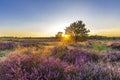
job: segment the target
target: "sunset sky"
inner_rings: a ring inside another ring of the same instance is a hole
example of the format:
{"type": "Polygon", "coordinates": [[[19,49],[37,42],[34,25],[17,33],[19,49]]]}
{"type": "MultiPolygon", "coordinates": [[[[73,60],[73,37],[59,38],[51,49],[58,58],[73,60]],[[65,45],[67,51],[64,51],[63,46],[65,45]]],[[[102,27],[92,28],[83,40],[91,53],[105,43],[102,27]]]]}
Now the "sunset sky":
{"type": "Polygon", "coordinates": [[[95,34],[111,36],[120,36],[120,0],[0,0],[0,36],[8,36],[27,37],[42,37],[53,36],[59,31],[64,31],[65,27],[69,26],[70,24],[71,23],[78,20],[82,20],[86,25],[86,28],[90,29],[90,34],[95,34]]]}

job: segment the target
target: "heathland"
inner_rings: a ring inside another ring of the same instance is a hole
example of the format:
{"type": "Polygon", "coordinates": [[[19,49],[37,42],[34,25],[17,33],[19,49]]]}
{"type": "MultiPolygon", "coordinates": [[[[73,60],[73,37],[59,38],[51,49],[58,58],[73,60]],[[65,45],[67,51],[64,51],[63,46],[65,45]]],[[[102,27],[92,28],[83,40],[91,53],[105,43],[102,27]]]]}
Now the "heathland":
{"type": "Polygon", "coordinates": [[[97,40],[89,39],[88,41],[82,42],[71,42],[60,41],[53,37],[54,38],[15,38],[11,37],[7,38],[2,37],[0,43],[0,80],[120,80],[120,40],[118,39],[115,40],[111,39],[107,39],[97,40]]]}

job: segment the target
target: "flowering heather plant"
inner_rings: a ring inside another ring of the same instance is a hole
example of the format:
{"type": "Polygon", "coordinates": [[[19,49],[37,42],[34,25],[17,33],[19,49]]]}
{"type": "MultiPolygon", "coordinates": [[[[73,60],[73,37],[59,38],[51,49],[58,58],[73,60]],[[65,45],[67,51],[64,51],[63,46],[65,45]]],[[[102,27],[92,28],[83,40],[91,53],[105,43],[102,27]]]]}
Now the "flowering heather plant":
{"type": "Polygon", "coordinates": [[[117,59],[118,61],[119,57],[118,54],[109,54],[110,57],[109,58],[107,53],[103,56],[102,57],[107,58],[106,62],[105,63],[102,59],[98,59],[101,58],[101,55],[89,53],[86,51],[78,50],[74,49],[72,50],[68,50],[62,58],[60,57],[59,56],[54,58],[53,56],[59,53],[59,52],[51,56],[44,57],[40,57],[40,55],[33,53],[35,54],[30,54],[12,53],[8,55],[6,60],[0,60],[0,80],[120,80],[120,63],[115,59],[115,62],[117,62],[114,66],[114,63],[110,63],[109,59],[112,60],[114,59],[112,56],[118,56],[117,59]],[[95,60],[100,60],[100,61],[96,63],[95,60]]]}
{"type": "Polygon", "coordinates": [[[79,67],[80,70],[78,76],[79,79],[77,80],[92,80],[90,79],[95,80],[119,80],[120,78],[120,74],[118,74],[118,71],[116,72],[111,69],[107,68],[107,66],[103,66],[102,64],[98,65],[97,65],[90,63],[91,64],[86,64],[84,65],[83,63],[82,67],[84,68],[80,69],[79,67]]]}
{"type": "Polygon", "coordinates": [[[12,49],[15,48],[16,44],[13,42],[0,42],[0,50],[12,49]]]}
{"type": "Polygon", "coordinates": [[[17,53],[12,54],[8,55],[7,61],[6,59],[2,64],[1,69],[0,67],[1,74],[0,75],[0,79],[5,80],[14,80],[18,79],[18,80],[22,78],[24,74],[25,75],[26,74],[25,71],[30,72],[28,71],[32,71],[30,70],[33,66],[34,65],[32,59],[33,61],[32,57],[26,55],[22,55],[17,53]]]}
{"type": "Polygon", "coordinates": [[[69,50],[69,52],[65,55],[64,59],[65,61],[75,64],[73,63],[78,63],[79,60],[79,64],[80,63],[85,62],[83,63],[88,62],[94,61],[93,62],[100,60],[99,59],[99,55],[92,53],[88,53],[87,51],[72,49],[74,50],[69,50]],[[80,62],[80,61],[81,61],[82,62],[80,62]]]}
{"type": "Polygon", "coordinates": [[[120,42],[113,42],[115,43],[111,43],[111,45],[108,46],[111,47],[111,48],[114,49],[120,50],[120,42]]]}
{"type": "Polygon", "coordinates": [[[63,59],[66,54],[67,54],[68,50],[67,46],[63,45],[55,47],[52,49],[52,53],[51,56],[54,56],[52,57],[63,59]]]}
{"type": "Polygon", "coordinates": [[[103,55],[102,60],[105,62],[119,62],[120,60],[120,52],[116,52],[112,53],[107,53],[103,55]]]}
{"type": "Polygon", "coordinates": [[[35,42],[31,42],[23,41],[18,44],[22,47],[38,47],[39,42],[33,41],[35,42]]]}
{"type": "Polygon", "coordinates": [[[87,58],[86,59],[87,55],[86,53],[84,54],[85,53],[79,50],[70,50],[68,54],[65,55],[64,60],[68,62],[73,63],[74,64],[79,58],[79,61],[84,62],[87,58]],[[81,59],[81,60],[80,61],[80,59],[81,59]]]}
{"type": "Polygon", "coordinates": [[[14,53],[9,55],[7,60],[3,61],[0,65],[1,65],[0,70],[1,71],[0,76],[0,80],[43,80],[41,79],[46,80],[65,80],[69,75],[71,79],[76,77],[75,76],[77,71],[75,66],[71,65],[67,64],[69,63],[64,62],[59,59],[49,58],[45,58],[35,59],[33,55],[29,56],[31,55],[16,54],[14,53]]]}
{"type": "Polygon", "coordinates": [[[91,54],[87,52],[79,50],[70,50],[68,54],[64,57],[64,61],[66,61],[73,64],[78,66],[78,72],[80,72],[76,75],[76,79],[74,80],[91,80],[89,79],[96,80],[102,80],[100,79],[107,80],[118,80],[120,79],[119,75],[120,77],[119,67],[116,67],[116,71],[114,66],[113,66],[110,68],[107,67],[110,65],[102,65],[107,63],[102,63],[98,62],[101,64],[95,63],[94,64],[95,57],[97,58],[98,56],[98,60],[100,60],[99,57],[100,59],[99,55],[93,54],[91,54]]]}
{"type": "MultiPolygon", "coordinates": [[[[49,58],[47,59],[43,59],[39,65],[39,67],[38,68],[34,68],[33,71],[35,72],[31,75],[32,77],[32,78],[36,76],[39,76],[39,79],[50,80],[64,80],[69,76],[71,76],[72,79],[74,77],[72,77],[70,73],[74,73],[75,76],[76,72],[76,68],[73,66],[69,65],[65,62],[63,62],[59,59],[49,58]]],[[[35,78],[33,79],[35,80],[35,78]]]]}

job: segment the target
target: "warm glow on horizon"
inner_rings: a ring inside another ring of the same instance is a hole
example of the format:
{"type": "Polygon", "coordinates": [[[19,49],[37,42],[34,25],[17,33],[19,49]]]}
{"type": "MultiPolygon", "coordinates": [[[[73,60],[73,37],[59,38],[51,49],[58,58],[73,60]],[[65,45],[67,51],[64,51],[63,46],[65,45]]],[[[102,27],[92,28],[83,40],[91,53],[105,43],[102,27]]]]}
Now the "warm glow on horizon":
{"type": "MultiPolygon", "coordinates": [[[[53,35],[51,34],[52,35],[45,33],[47,34],[43,33],[38,32],[40,33],[36,32],[37,33],[31,32],[21,32],[23,31],[19,32],[13,31],[11,32],[12,31],[9,32],[1,33],[0,36],[1,37],[5,36],[8,37],[6,36],[11,37],[9,36],[14,37],[52,37],[56,35],[54,33],[53,35]]],[[[90,31],[89,35],[98,35],[102,36],[115,37],[120,37],[120,33],[119,29],[112,29],[110,30],[104,30],[100,31],[98,30],[97,32],[93,32],[91,33],[90,31]]],[[[68,37],[69,39],[69,35],[63,34],[62,36],[67,39],[68,37]]],[[[63,33],[64,33],[64,32],[63,31],[63,33]]]]}
{"type": "Polygon", "coordinates": [[[10,32],[8,33],[0,34],[1,37],[5,37],[3,36],[8,37],[39,37],[42,36],[38,33],[34,33],[26,32],[27,33],[22,32],[16,33],[18,32],[10,32]]]}
{"type": "Polygon", "coordinates": [[[115,37],[120,37],[120,28],[116,29],[112,28],[112,29],[101,30],[97,30],[99,31],[97,32],[89,35],[98,35],[102,36],[115,37]]]}
{"type": "Polygon", "coordinates": [[[70,36],[66,34],[63,34],[62,36],[64,41],[69,41],[70,40],[70,36]]]}
{"type": "Polygon", "coordinates": [[[62,37],[67,38],[70,36],[66,34],[63,34],[62,37]]]}

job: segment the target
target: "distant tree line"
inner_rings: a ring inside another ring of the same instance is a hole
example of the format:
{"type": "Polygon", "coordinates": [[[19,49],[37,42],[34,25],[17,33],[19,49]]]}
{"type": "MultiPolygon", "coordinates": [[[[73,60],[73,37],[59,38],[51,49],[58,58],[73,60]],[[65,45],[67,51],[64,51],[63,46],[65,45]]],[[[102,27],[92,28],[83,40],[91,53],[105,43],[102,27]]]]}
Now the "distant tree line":
{"type": "Polygon", "coordinates": [[[109,37],[105,36],[93,35],[94,36],[89,36],[89,39],[92,40],[120,40],[120,37],[109,37]]]}

